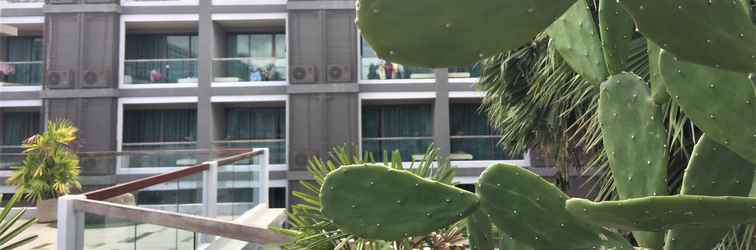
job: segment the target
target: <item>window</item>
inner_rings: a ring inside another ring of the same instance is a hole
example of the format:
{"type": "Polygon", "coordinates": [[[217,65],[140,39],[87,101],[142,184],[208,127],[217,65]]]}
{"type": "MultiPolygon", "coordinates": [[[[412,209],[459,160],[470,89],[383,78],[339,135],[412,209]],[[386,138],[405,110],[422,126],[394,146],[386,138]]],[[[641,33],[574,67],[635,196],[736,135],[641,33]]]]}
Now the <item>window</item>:
{"type": "Polygon", "coordinates": [[[124,73],[124,83],[129,84],[138,84],[183,83],[197,83],[197,71],[198,39],[197,35],[128,35],[126,38],[126,53],[124,73]]]}
{"type": "Polygon", "coordinates": [[[24,140],[40,132],[40,116],[39,112],[0,112],[0,128],[2,129],[0,132],[0,169],[4,170],[17,165],[23,160],[22,150],[21,145],[24,140]]]}
{"type": "Polygon", "coordinates": [[[270,152],[270,164],[286,164],[286,145],[285,141],[286,129],[286,115],[284,107],[235,107],[225,109],[225,120],[223,141],[219,142],[221,147],[230,148],[269,148],[270,152]]]}
{"type": "Polygon", "coordinates": [[[41,37],[11,37],[6,38],[7,46],[5,50],[6,56],[5,60],[0,60],[0,86],[37,86],[41,83],[43,68],[43,41],[41,37]]]}
{"type": "Polygon", "coordinates": [[[21,145],[24,140],[37,133],[40,131],[40,116],[39,112],[2,112],[2,120],[2,141],[2,145],[21,145]]]}
{"type": "Polygon", "coordinates": [[[178,150],[195,148],[197,118],[195,109],[172,109],[170,110],[127,110],[124,114],[123,143],[122,147],[124,151],[166,151],[165,153],[153,154],[134,154],[129,157],[129,167],[166,167],[187,166],[199,163],[196,154],[175,152],[178,150]]]}
{"type": "Polygon", "coordinates": [[[287,76],[286,34],[282,33],[266,33],[264,34],[231,34],[227,35],[227,40],[225,57],[215,59],[214,68],[215,77],[214,82],[255,82],[278,81],[285,81],[287,76]]]}
{"type": "Polygon", "coordinates": [[[425,68],[401,65],[384,60],[378,57],[375,52],[363,38],[361,44],[360,53],[361,57],[360,61],[361,67],[361,80],[385,80],[408,79],[433,79],[435,76],[433,70],[429,68],[425,68]]]}
{"type": "Polygon", "coordinates": [[[397,149],[402,154],[403,160],[410,161],[416,155],[422,155],[433,142],[432,120],[432,115],[433,109],[431,104],[399,104],[397,105],[363,105],[362,112],[362,145],[365,152],[372,153],[374,157],[381,158],[384,150],[391,152],[397,149]]]}
{"type": "Polygon", "coordinates": [[[477,161],[484,160],[507,160],[522,159],[522,156],[511,155],[503,148],[498,143],[501,134],[495,129],[490,127],[485,116],[481,114],[479,108],[481,104],[473,103],[455,103],[450,105],[451,156],[451,160],[473,160],[477,161]]]}

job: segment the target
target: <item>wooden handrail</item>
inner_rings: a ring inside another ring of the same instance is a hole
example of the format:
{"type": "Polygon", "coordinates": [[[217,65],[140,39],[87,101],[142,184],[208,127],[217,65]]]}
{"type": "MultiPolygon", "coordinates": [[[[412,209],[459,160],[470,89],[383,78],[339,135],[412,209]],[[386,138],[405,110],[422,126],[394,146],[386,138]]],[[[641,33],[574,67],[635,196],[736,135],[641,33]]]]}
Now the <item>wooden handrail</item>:
{"type": "Polygon", "coordinates": [[[103,216],[110,218],[124,219],[125,220],[180,229],[192,232],[202,233],[217,236],[255,243],[264,244],[278,244],[288,242],[289,238],[267,229],[251,226],[244,225],[232,222],[215,219],[160,210],[142,208],[86,199],[76,199],[74,205],[74,209],[84,212],[103,216]]]}
{"type": "MultiPolygon", "coordinates": [[[[178,170],[144,178],[88,192],[83,194],[88,199],[100,201],[128,193],[138,191],[145,188],[179,179],[185,177],[206,171],[209,169],[209,163],[206,162],[178,170]]],[[[219,167],[236,162],[242,159],[262,154],[264,150],[256,150],[224,158],[217,160],[219,167]]]]}

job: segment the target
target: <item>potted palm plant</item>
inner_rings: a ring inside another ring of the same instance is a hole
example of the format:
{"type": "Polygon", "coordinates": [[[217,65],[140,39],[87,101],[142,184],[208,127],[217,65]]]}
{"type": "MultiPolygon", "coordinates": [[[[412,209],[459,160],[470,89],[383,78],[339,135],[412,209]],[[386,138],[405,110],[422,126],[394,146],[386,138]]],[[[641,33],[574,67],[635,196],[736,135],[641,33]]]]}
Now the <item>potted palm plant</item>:
{"type": "Polygon", "coordinates": [[[76,134],[78,130],[67,120],[49,121],[46,130],[25,140],[22,146],[26,156],[21,165],[8,180],[9,184],[14,185],[21,190],[27,190],[24,197],[28,200],[37,202],[37,220],[42,223],[55,221],[57,213],[57,197],[67,194],[73,189],[78,189],[82,186],[79,181],[79,161],[73,145],[77,138],[76,134]]]}

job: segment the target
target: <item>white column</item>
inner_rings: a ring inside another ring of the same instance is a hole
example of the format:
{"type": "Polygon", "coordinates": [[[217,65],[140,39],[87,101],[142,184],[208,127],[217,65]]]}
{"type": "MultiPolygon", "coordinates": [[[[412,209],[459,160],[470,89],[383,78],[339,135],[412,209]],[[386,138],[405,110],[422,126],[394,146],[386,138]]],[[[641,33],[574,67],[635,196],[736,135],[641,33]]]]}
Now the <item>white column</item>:
{"type": "Polygon", "coordinates": [[[58,198],[57,221],[57,250],[83,250],[84,230],[84,212],[75,210],[75,202],[80,199],[86,199],[86,197],[82,195],[67,195],[58,198]]]}
{"type": "Polygon", "coordinates": [[[260,186],[259,191],[260,203],[265,205],[266,208],[269,207],[269,200],[268,196],[269,192],[269,171],[268,173],[269,165],[270,153],[269,148],[263,148],[263,154],[259,156],[260,158],[260,180],[259,182],[260,186]]]}
{"type": "Polygon", "coordinates": [[[207,162],[209,165],[208,171],[203,172],[203,215],[206,217],[213,218],[217,217],[217,206],[218,184],[218,161],[210,161],[212,162],[207,162]]]}

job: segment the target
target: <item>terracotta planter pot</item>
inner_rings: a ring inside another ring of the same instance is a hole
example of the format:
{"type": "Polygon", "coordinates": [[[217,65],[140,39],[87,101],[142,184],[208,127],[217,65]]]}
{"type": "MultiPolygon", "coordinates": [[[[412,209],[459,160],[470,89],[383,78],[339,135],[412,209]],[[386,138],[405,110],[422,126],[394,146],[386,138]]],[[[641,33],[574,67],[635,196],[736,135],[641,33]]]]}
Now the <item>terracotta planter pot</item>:
{"type": "Polygon", "coordinates": [[[57,198],[53,199],[42,200],[38,201],[36,205],[36,216],[38,220],[38,223],[46,223],[53,222],[57,220],[57,198]]]}

